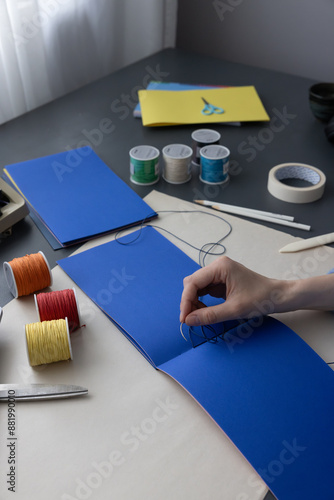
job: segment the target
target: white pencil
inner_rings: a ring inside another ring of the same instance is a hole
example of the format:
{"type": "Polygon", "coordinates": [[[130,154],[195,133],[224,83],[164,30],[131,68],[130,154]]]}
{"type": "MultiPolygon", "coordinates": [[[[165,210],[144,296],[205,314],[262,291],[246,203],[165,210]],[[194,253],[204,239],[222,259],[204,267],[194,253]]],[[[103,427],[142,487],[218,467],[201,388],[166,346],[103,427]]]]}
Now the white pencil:
{"type": "Polygon", "coordinates": [[[241,211],[233,209],[221,209],[221,207],[217,205],[213,205],[211,208],[224,212],[248,217],[251,218],[269,222],[282,225],[300,229],[308,231],[311,229],[311,226],[302,224],[281,219],[264,215],[257,214],[252,212],[246,213],[245,211],[241,211]]]}
{"type": "MultiPolygon", "coordinates": [[[[255,209],[249,208],[240,207],[221,203],[217,203],[212,201],[204,200],[193,200],[195,202],[202,205],[211,207],[214,205],[220,207],[222,211],[235,210],[239,210],[238,214],[242,215],[242,211],[246,216],[250,213],[277,218],[280,219],[290,221],[294,221],[294,217],[292,216],[285,215],[268,212],[255,209]]],[[[232,212],[235,213],[237,212],[232,212]]]]}
{"type": "Polygon", "coordinates": [[[255,219],[273,223],[304,230],[309,231],[311,228],[311,226],[281,219],[276,217],[271,217],[266,215],[262,215],[251,211],[247,211],[247,209],[239,207],[234,206],[230,206],[230,208],[225,208],[227,205],[222,209],[222,204],[215,204],[213,205],[208,205],[212,208],[222,212],[238,215],[244,216],[255,219]]]}

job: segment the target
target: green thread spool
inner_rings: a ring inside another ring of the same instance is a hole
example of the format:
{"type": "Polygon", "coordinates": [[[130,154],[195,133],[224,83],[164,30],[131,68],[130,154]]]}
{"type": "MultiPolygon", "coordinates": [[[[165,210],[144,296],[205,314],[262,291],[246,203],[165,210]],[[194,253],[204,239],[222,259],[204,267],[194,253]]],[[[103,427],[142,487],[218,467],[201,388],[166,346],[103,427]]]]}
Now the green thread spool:
{"type": "Polygon", "coordinates": [[[130,158],[130,180],[137,185],[151,185],[157,183],[159,180],[160,173],[159,168],[159,159],[160,153],[158,149],[152,146],[144,145],[133,147],[129,152],[130,158]]]}

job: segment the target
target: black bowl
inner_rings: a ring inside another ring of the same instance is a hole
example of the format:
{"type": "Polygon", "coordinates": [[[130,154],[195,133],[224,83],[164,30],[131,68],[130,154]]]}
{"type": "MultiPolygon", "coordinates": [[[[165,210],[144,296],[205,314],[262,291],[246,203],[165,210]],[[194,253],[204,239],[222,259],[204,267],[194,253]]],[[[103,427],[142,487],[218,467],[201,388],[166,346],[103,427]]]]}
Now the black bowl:
{"type": "Polygon", "coordinates": [[[309,99],[310,107],[315,117],[322,121],[327,122],[334,116],[334,83],[319,83],[311,86],[309,90],[309,99]]]}

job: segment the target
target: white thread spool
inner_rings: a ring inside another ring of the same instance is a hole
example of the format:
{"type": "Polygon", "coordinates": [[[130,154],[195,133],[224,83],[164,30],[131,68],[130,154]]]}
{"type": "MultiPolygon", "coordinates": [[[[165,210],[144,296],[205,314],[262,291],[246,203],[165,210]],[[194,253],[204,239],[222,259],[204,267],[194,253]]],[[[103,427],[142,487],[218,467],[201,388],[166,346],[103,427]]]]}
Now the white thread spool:
{"type": "Polygon", "coordinates": [[[162,151],[163,155],[164,162],[163,177],[167,182],[174,184],[181,184],[189,181],[191,177],[191,166],[192,150],[189,146],[181,144],[170,144],[172,145],[165,146],[162,151]]]}

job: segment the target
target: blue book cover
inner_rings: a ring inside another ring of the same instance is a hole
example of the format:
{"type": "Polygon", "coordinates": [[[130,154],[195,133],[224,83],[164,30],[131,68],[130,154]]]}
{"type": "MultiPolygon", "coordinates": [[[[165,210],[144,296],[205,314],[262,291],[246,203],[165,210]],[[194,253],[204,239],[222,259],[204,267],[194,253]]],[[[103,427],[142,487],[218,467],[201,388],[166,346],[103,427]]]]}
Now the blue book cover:
{"type": "Polygon", "coordinates": [[[63,247],[78,243],[100,235],[139,224],[144,220],[149,220],[157,215],[136,193],[105,164],[89,146],[6,166],[4,172],[11,182],[24,197],[28,204],[34,219],[52,235],[59,247],[63,247]]]}
{"type": "Polygon", "coordinates": [[[199,266],[153,228],[147,227],[132,234],[59,261],[59,265],[96,304],[106,313],[153,366],[175,379],[202,407],[227,435],[263,479],[278,499],[297,500],[332,499],[334,486],[334,456],[332,452],[334,445],[333,415],[334,411],[334,373],[320,357],[294,332],[276,319],[270,317],[258,318],[242,322],[215,325],[216,331],[209,340],[202,337],[200,331],[192,332],[199,342],[192,342],[191,335],[184,326],[185,341],[180,332],[179,307],[183,286],[183,278],[197,270],[199,266]]]}

